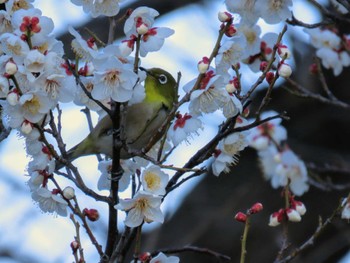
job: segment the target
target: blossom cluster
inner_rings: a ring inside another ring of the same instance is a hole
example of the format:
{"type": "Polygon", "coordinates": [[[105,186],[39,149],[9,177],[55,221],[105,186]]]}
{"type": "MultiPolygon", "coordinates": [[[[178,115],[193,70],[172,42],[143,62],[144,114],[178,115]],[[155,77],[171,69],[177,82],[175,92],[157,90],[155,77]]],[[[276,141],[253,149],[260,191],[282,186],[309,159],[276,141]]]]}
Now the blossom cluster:
{"type": "MultiPolygon", "coordinates": [[[[126,46],[122,43],[106,45],[100,49],[93,38],[86,40],[71,26],[68,31],[75,37],[71,44],[79,65],[63,59],[64,51],[62,42],[56,39],[52,32],[54,27],[52,19],[42,15],[41,11],[33,7],[31,1],[23,1],[19,4],[15,1],[7,1],[5,5],[6,11],[1,11],[0,44],[0,94],[3,118],[9,127],[17,130],[24,139],[27,153],[31,158],[27,171],[30,178],[28,182],[33,198],[44,212],[55,212],[60,215],[67,215],[68,199],[62,195],[62,191],[56,188],[51,189],[49,183],[55,168],[55,147],[48,143],[46,129],[54,119],[53,112],[58,104],[72,102],[79,106],[85,106],[101,115],[105,113],[100,106],[109,107],[110,100],[121,102],[136,103],[142,101],[145,95],[144,86],[140,83],[146,78],[143,73],[134,73],[134,58],[129,56],[134,47],[135,43],[126,46]],[[72,71],[77,72],[85,90],[78,86],[72,71]]],[[[163,44],[165,38],[173,34],[173,29],[152,27],[158,12],[150,8],[142,7],[133,11],[125,24],[125,33],[129,39],[132,35],[141,38],[140,43],[142,55],[159,50],[163,44]]],[[[85,10],[95,15],[115,15],[119,10],[119,6],[116,1],[73,1],[77,4],[82,4],[85,10]]],[[[103,188],[103,182],[100,182],[99,188],[103,188]]]]}

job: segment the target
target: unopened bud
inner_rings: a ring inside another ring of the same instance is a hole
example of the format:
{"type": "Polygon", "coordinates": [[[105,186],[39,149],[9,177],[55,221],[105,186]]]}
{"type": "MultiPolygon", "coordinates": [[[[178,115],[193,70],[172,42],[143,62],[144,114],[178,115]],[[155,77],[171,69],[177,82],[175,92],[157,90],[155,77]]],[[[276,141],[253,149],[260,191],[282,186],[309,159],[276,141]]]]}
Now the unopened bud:
{"type": "Polygon", "coordinates": [[[204,73],[208,70],[209,66],[209,58],[207,57],[203,57],[201,61],[198,62],[197,66],[199,73],[205,74],[204,73]]]}
{"type": "Polygon", "coordinates": [[[241,212],[238,212],[235,216],[235,220],[237,220],[239,222],[244,222],[242,223],[246,222],[247,218],[247,215],[241,212]]]}
{"type": "Polygon", "coordinates": [[[291,53],[290,51],[286,45],[279,45],[277,50],[279,55],[282,59],[287,59],[291,57],[291,53]]]}
{"type": "Polygon", "coordinates": [[[145,23],[141,23],[141,24],[137,26],[136,30],[139,35],[143,35],[147,33],[149,29],[147,25],[145,23]]]}
{"type": "Polygon", "coordinates": [[[8,103],[12,106],[14,106],[18,104],[19,100],[19,96],[18,92],[14,91],[10,91],[7,96],[6,98],[8,103]]]}
{"type": "Polygon", "coordinates": [[[291,76],[292,72],[292,68],[287,64],[283,63],[279,66],[278,71],[278,72],[281,77],[288,78],[291,76]]]}
{"type": "Polygon", "coordinates": [[[72,241],[70,245],[70,246],[72,250],[73,254],[76,253],[76,252],[79,248],[80,246],[78,242],[76,241],[72,241]]]}
{"type": "Polygon", "coordinates": [[[62,192],[62,193],[65,199],[66,198],[68,200],[70,200],[74,198],[75,196],[75,191],[73,187],[68,186],[64,188],[62,192]]]}
{"type": "Polygon", "coordinates": [[[99,218],[99,214],[98,210],[94,209],[89,209],[85,208],[84,210],[83,208],[83,212],[86,217],[91,221],[94,222],[98,220],[99,218]]]}
{"type": "Polygon", "coordinates": [[[237,90],[234,85],[233,82],[231,83],[232,82],[228,83],[225,87],[226,91],[231,94],[232,93],[236,91],[237,90]]]}
{"type": "Polygon", "coordinates": [[[232,25],[230,25],[225,32],[225,34],[227,37],[231,37],[235,35],[237,31],[235,27],[232,25]]]}
{"type": "Polygon", "coordinates": [[[226,12],[220,12],[219,11],[218,16],[219,21],[225,23],[223,22],[228,22],[232,19],[232,15],[230,13],[226,12]]]}
{"type": "Polygon", "coordinates": [[[22,123],[21,128],[21,132],[24,134],[28,135],[33,129],[33,124],[30,122],[26,120],[22,123]]]}
{"type": "Polygon", "coordinates": [[[270,215],[269,223],[268,225],[272,227],[278,226],[282,221],[283,219],[284,211],[285,210],[281,209],[277,212],[274,212],[274,213],[270,215]]]}
{"type": "Polygon", "coordinates": [[[304,204],[300,201],[294,201],[295,209],[302,217],[306,212],[306,208],[304,204]]]}
{"type": "Polygon", "coordinates": [[[263,205],[260,203],[255,203],[249,210],[250,214],[255,214],[263,210],[263,205]]]}
{"type": "Polygon", "coordinates": [[[260,71],[264,72],[266,69],[268,65],[268,62],[266,61],[262,61],[260,64],[260,71]]]}
{"type": "Polygon", "coordinates": [[[310,65],[309,68],[309,72],[312,74],[318,74],[318,68],[316,63],[314,63],[310,65]]]}
{"type": "Polygon", "coordinates": [[[252,146],[257,150],[263,150],[267,149],[267,148],[269,144],[269,139],[265,136],[260,136],[258,137],[252,141],[252,146]]]}
{"type": "Polygon", "coordinates": [[[300,222],[301,220],[301,215],[294,209],[289,208],[289,209],[286,210],[286,213],[289,221],[294,222],[300,222]]]}
{"type": "Polygon", "coordinates": [[[139,255],[139,260],[142,262],[148,262],[151,258],[151,254],[148,252],[144,252],[139,255]]]}
{"type": "Polygon", "coordinates": [[[244,109],[242,115],[245,119],[246,118],[248,117],[250,113],[250,109],[248,107],[244,109]]]}
{"type": "Polygon", "coordinates": [[[270,84],[271,84],[275,76],[273,72],[268,72],[266,73],[266,77],[265,77],[267,82],[270,84]]]}
{"type": "Polygon", "coordinates": [[[11,76],[12,75],[16,74],[18,69],[17,65],[12,61],[11,60],[7,62],[5,66],[5,73],[11,76]]]}

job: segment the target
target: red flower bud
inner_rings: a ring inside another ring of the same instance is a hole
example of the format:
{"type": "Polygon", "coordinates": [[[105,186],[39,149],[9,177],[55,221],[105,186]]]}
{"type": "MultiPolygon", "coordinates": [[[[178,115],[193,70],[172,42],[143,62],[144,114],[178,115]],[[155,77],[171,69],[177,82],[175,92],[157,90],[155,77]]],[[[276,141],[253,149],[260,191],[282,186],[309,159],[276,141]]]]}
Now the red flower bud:
{"type": "Polygon", "coordinates": [[[89,209],[85,208],[84,210],[83,208],[83,212],[86,217],[91,221],[93,222],[98,220],[99,218],[99,214],[98,210],[94,209],[89,209]]]}
{"type": "Polygon", "coordinates": [[[239,222],[241,222],[245,223],[247,219],[247,215],[241,212],[239,212],[235,215],[235,219],[239,222]]]}
{"type": "Polygon", "coordinates": [[[263,209],[263,205],[260,203],[256,203],[249,209],[249,213],[251,214],[255,214],[259,212],[263,209]]]}
{"type": "Polygon", "coordinates": [[[72,241],[70,244],[70,246],[72,250],[73,254],[76,253],[76,252],[79,248],[80,246],[78,242],[76,241],[72,241]]]}

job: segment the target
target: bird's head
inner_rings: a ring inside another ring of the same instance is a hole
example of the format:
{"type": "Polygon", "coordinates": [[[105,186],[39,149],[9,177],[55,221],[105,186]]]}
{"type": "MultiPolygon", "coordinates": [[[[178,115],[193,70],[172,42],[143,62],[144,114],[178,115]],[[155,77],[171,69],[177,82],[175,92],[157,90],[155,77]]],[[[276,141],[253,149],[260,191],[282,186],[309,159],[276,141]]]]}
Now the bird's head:
{"type": "Polygon", "coordinates": [[[145,82],[146,101],[161,101],[167,108],[171,109],[175,101],[177,96],[176,87],[176,82],[172,75],[168,72],[164,70],[159,68],[155,68],[147,69],[140,67],[140,70],[145,71],[147,75],[145,82]]]}

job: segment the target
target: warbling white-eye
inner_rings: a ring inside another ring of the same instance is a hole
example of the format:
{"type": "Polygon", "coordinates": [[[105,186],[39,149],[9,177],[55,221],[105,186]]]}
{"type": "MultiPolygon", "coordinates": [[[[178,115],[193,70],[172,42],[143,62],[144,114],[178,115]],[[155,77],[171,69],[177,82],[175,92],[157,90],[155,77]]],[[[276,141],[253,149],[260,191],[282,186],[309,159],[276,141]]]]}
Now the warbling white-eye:
{"type": "MultiPolygon", "coordinates": [[[[158,132],[173,106],[177,98],[176,86],[176,82],[172,75],[164,70],[159,68],[155,68],[147,69],[141,68],[139,69],[145,71],[147,75],[145,81],[145,97],[142,102],[128,106],[126,111],[124,132],[125,136],[126,148],[131,151],[140,150],[147,146],[152,137],[158,132]]],[[[112,120],[109,115],[105,115],[97,124],[87,137],[67,152],[66,158],[71,161],[83,156],[95,154],[104,154],[112,158],[113,144],[112,120]]],[[[122,147],[120,155],[122,159],[127,159],[133,156],[122,147]]],[[[56,170],[63,167],[62,163],[56,161],[56,170]]]]}

